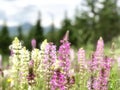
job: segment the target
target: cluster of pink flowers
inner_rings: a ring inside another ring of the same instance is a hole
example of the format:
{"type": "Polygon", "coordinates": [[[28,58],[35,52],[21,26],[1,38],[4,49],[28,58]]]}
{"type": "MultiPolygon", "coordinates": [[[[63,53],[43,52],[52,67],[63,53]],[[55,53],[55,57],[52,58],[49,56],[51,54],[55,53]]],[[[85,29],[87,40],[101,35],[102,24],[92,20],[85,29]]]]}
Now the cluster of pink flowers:
{"type": "Polygon", "coordinates": [[[73,76],[69,73],[70,69],[70,43],[68,41],[68,36],[69,32],[67,32],[63,39],[62,41],[61,39],[61,43],[62,43],[59,48],[58,53],[58,60],[60,60],[60,68],[57,68],[54,72],[53,76],[52,76],[51,80],[50,84],[51,82],[51,89],[54,90],[58,89],[63,90],[67,90],[70,86],[71,85],[75,83],[75,79],[74,76],[73,76]]]}
{"type": "Polygon", "coordinates": [[[51,79],[51,83],[50,81],[51,85],[51,90],[55,90],[59,88],[61,90],[66,90],[66,87],[67,79],[65,75],[66,74],[61,73],[60,69],[56,69],[58,70],[54,71],[54,73],[51,79]]]}
{"type": "Polygon", "coordinates": [[[92,56],[92,59],[89,65],[90,70],[91,74],[90,80],[88,82],[88,89],[91,90],[108,90],[108,84],[110,72],[111,67],[112,59],[106,56],[104,56],[104,43],[102,38],[101,37],[98,41],[97,45],[96,50],[92,56]]]}
{"type": "Polygon", "coordinates": [[[56,47],[57,46],[53,45],[53,43],[49,43],[45,46],[45,50],[44,63],[44,68],[46,69],[45,76],[46,74],[47,88],[50,89],[50,79],[53,73],[52,66],[53,68],[53,65],[55,62],[57,58],[56,51],[56,47]]]}
{"type": "Polygon", "coordinates": [[[54,43],[48,43],[45,48],[45,54],[44,59],[44,63],[47,65],[46,68],[50,68],[51,65],[52,67],[52,65],[55,61],[57,59],[56,52],[56,46],[52,44],[54,43]]]}
{"type": "Polygon", "coordinates": [[[58,54],[59,55],[58,58],[61,62],[60,64],[63,69],[63,72],[67,73],[69,71],[70,67],[70,43],[68,41],[68,36],[69,32],[67,32],[63,39],[64,40],[59,41],[61,42],[61,46],[59,47],[58,54]]]}
{"type": "Polygon", "coordinates": [[[98,81],[99,89],[97,90],[108,90],[108,84],[110,73],[111,64],[112,60],[111,58],[105,57],[103,63],[102,61],[101,69],[99,73],[98,81]]]}
{"type": "Polygon", "coordinates": [[[78,63],[80,67],[81,70],[87,68],[87,63],[85,54],[85,50],[82,48],[80,48],[78,52],[78,63]]]}

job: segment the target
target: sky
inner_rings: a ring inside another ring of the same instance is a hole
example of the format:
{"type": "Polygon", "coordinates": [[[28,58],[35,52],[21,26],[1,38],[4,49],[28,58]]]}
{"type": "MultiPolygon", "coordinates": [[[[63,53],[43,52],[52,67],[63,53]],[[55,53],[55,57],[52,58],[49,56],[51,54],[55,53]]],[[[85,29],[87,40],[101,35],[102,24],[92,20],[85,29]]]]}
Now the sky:
{"type": "Polygon", "coordinates": [[[58,27],[60,27],[61,23],[62,19],[63,21],[65,11],[67,11],[67,13],[68,17],[72,18],[75,12],[75,8],[80,5],[82,0],[0,0],[0,24],[3,24],[5,20],[6,21],[8,26],[13,26],[26,23],[27,22],[32,24],[36,24],[35,23],[38,17],[38,11],[40,11],[41,12],[42,26],[45,27],[50,25],[52,21],[52,17],[53,17],[55,26],[58,27]]]}

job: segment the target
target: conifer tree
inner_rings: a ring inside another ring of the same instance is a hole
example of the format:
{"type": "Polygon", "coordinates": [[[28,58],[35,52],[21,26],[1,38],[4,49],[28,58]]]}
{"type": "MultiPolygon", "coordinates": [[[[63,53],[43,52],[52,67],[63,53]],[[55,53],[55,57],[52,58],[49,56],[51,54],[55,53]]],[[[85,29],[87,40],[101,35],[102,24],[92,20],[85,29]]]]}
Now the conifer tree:
{"type": "Polygon", "coordinates": [[[34,28],[34,37],[32,38],[35,38],[37,43],[36,47],[39,48],[41,43],[44,39],[44,35],[43,28],[41,25],[41,15],[39,11],[38,15],[38,19],[34,28]]]}
{"type": "Polygon", "coordinates": [[[67,15],[67,12],[65,12],[65,17],[62,22],[62,25],[59,31],[59,40],[61,40],[66,32],[68,31],[66,30],[69,30],[70,36],[69,37],[69,41],[73,44],[71,45],[76,45],[76,41],[77,43],[76,38],[77,34],[76,36],[76,31],[77,30],[73,29],[72,20],[69,19],[67,15]]]}
{"type": "Polygon", "coordinates": [[[9,46],[11,42],[11,40],[8,29],[6,22],[5,22],[2,28],[0,35],[0,49],[2,49],[2,53],[7,54],[9,53],[9,46]]]}
{"type": "Polygon", "coordinates": [[[102,2],[103,8],[100,10],[99,15],[99,32],[97,33],[101,33],[100,34],[103,38],[105,42],[112,40],[112,38],[119,35],[120,33],[120,18],[118,12],[117,1],[119,0],[105,0],[102,2]]]}

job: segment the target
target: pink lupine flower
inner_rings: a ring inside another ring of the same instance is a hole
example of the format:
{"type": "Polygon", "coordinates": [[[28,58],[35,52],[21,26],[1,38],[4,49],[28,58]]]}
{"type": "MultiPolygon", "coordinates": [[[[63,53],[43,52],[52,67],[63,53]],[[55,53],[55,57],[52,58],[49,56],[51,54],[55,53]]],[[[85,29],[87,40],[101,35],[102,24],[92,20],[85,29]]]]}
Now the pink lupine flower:
{"type": "Polygon", "coordinates": [[[94,54],[97,58],[99,57],[103,57],[104,53],[104,42],[101,36],[97,43],[96,50],[94,54]]]}
{"type": "Polygon", "coordinates": [[[50,62],[51,64],[52,65],[55,61],[57,57],[56,54],[56,46],[52,44],[54,43],[48,43],[46,46],[45,50],[45,54],[44,63],[46,63],[50,62]]]}
{"type": "Polygon", "coordinates": [[[98,41],[97,47],[95,53],[93,55],[92,62],[91,60],[90,67],[90,71],[92,72],[91,77],[89,81],[89,88],[87,89],[92,90],[108,90],[108,83],[110,72],[111,65],[112,63],[112,59],[104,56],[104,44],[102,39],[101,37],[98,41]]]}
{"type": "Polygon", "coordinates": [[[57,90],[55,89],[64,90],[68,90],[68,89],[71,85],[75,83],[75,80],[74,75],[73,77],[69,71],[70,69],[70,43],[68,41],[68,36],[69,32],[67,31],[66,35],[64,36],[63,40],[59,41],[61,42],[61,44],[58,51],[58,59],[60,62],[60,67],[55,70],[53,75],[52,76],[50,83],[51,87],[51,90],[57,90]]]}
{"type": "Polygon", "coordinates": [[[66,90],[66,87],[67,79],[65,74],[61,73],[60,69],[57,69],[54,73],[52,77],[50,82],[51,86],[51,90],[55,90],[58,89],[62,90],[66,90]]]}
{"type": "Polygon", "coordinates": [[[86,83],[85,78],[86,75],[88,74],[86,73],[88,70],[87,66],[88,67],[87,63],[88,63],[86,60],[85,54],[85,50],[82,48],[80,48],[78,52],[78,72],[80,81],[79,79],[79,81],[80,89],[84,88],[84,84],[82,83],[86,83]]]}
{"type": "Polygon", "coordinates": [[[57,58],[56,51],[56,46],[52,44],[54,43],[48,43],[45,47],[44,58],[44,62],[43,60],[44,65],[46,78],[47,83],[46,87],[47,85],[47,89],[50,89],[50,79],[53,73],[53,65],[55,62],[57,58]]]}
{"type": "Polygon", "coordinates": [[[98,80],[99,84],[99,89],[97,90],[108,90],[108,82],[110,74],[111,65],[112,59],[107,57],[105,57],[103,61],[101,66],[102,66],[100,71],[98,80]]]}
{"type": "Polygon", "coordinates": [[[95,57],[93,53],[91,61],[90,60],[89,65],[90,71],[95,72],[98,68],[98,62],[95,57]]]}
{"type": "Polygon", "coordinates": [[[68,30],[63,39],[64,40],[59,41],[61,42],[61,46],[59,47],[58,54],[58,59],[61,60],[61,67],[63,67],[63,71],[67,73],[70,68],[70,43],[68,41],[68,36],[69,32],[68,30]]]}
{"type": "Polygon", "coordinates": [[[29,73],[27,77],[28,81],[28,84],[31,85],[35,83],[35,80],[34,82],[35,75],[33,71],[34,65],[34,60],[30,60],[29,63],[29,73]]]}
{"type": "Polygon", "coordinates": [[[98,63],[96,59],[96,57],[95,59],[93,54],[92,56],[92,60],[88,63],[91,74],[90,79],[89,79],[87,87],[88,87],[88,90],[98,90],[96,89],[97,87],[97,83],[95,74],[97,71],[98,67],[98,63]]]}
{"type": "Polygon", "coordinates": [[[36,48],[36,41],[37,40],[33,39],[31,41],[32,48],[36,48]]]}
{"type": "Polygon", "coordinates": [[[96,50],[93,54],[91,64],[92,67],[90,68],[94,68],[95,71],[95,69],[99,70],[101,66],[101,62],[103,61],[104,57],[104,42],[102,38],[101,36],[97,43],[96,50]],[[92,64],[93,64],[93,65],[92,66],[92,64]]]}
{"type": "Polygon", "coordinates": [[[90,90],[99,90],[99,83],[97,73],[99,73],[100,69],[101,71],[101,66],[104,59],[104,42],[101,36],[97,43],[96,50],[93,54],[92,56],[92,60],[90,61],[89,66],[91,74],[90,80],[87,82],[89,83],[88,88],[90,90]]]}
{"type": "Polygon", "coordinates": [[[87,63],[85,63],[86,58],[85,55],[85,50],[82,48],[80,48],[78,52],[78,63],[84,67],[85,68],[87,68],[87,63]]]}

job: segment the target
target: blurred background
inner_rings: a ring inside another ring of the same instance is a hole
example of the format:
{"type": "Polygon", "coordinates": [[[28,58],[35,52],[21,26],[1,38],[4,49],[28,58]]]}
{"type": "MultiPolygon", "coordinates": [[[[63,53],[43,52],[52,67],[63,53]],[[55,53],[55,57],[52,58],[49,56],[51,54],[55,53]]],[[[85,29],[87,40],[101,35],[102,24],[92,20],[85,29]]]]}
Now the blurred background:
{"type": "Polygon", "coordinates": [[[4,55],[10,55],[9,46],[14,38],[14,37],[18,37],[26,47],[30,50],[31,50],[31,41],[32,39],[36,39],[37,43],[37,48],[39,48],[39,46],[44,39],[48,39],[49,42],[53,42],[57,45],[59,46],[60,42],[59,44],[60,39],[62,39],[66,31],[68,30],[70,31],[69,40],[70,41],[73,48],[87,47],[90,48],[95,45],[100,36],[103,37],[104,40],[107,46],[108,44],[114,41],[119,45],[120,39],[120,0],[0,0],[0,53],[4,55]]]}

